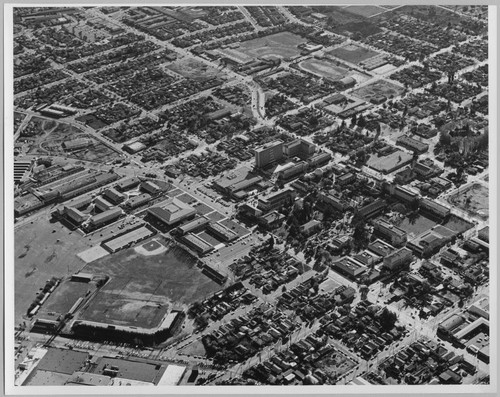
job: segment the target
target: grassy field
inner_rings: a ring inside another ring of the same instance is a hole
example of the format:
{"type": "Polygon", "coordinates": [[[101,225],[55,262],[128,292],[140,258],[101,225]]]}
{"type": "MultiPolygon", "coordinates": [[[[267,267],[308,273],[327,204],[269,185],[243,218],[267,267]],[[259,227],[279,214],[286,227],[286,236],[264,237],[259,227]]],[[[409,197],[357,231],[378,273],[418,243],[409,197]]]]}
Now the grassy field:
{"type": "Polygon", "coordinates": [[[332,63],[326,60],[320,60],[311,58],[299,63],[299,67],[304,70],[312,73],[321,77],[326,77],[335,80],[340,80],[348,74],[348,70],[343,68],[334,66],[332,63]]]}
{"type": "Polygon", "coordinates": [[[358,64],[363,61],[370,58],[380,54],[376,52],[354,44],[350,44],[345,46],[337,48],[327,53],[341,59],[351,63],[358,64]]]}
{"type": "MultiPolygon", "coordinates": [[[[15,270],[15,280],[6,280],[6,282],[14,282],[15,296],[15,317],[16,325],[20,322],[27,309],[35,297],[39,289],[45,285],[46,281],[53,276],[60,277],[74,273],[80,269],[85,263],[75,255],[92,246],[75,232],[69,234],[68,229],[59,223],[50,223],[47,215],[40,215],[40,217],[31,223],[21,226],[15,230],[15,239],[14,254],[12,259],[15,270]]],[[[7,259],[7,266],[12,262],[7,259]]]]}
{"type": "Polygon", "coordinates": [[[461,233],[467,230],[468,230],[474,226],[474,224],[465,220],[454,215],[452,215],[449,220],[445,223],[442,225],[450,229],[459,233],[461,233]]]}
{"type": "Polygon", "coordinates": [[[437,225],[437,223],[430,219],[424,216],[420,215],[418,217],[410,219],[405,217],[402,222],[397,226],[404,230],[410,235],[417,236],[425,231],[426,231],[437,225]]]}
{"type": "Polygon", "coordinates": [[[452,204],[474,216],[478,216],[482,218],[487,218],[489,210],[489,192],[488,188],[480,184],[475,184],[459,192],[450,197],[448,201],[452,204]]]}

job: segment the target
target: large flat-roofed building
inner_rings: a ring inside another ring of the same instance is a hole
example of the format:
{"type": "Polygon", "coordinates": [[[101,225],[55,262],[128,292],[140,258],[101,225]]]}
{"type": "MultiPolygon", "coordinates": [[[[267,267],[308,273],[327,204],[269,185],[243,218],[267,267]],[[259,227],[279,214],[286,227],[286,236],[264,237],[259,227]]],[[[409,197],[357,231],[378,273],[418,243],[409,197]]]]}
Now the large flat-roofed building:
{"type": "Polygon", "coordinates": [[[333,208],[338,211],[344,211],[347,207],[347,203],[345,203],[342,199],[335,195],[335,191],[333,189],[332,191],[326,192],[320,192],[318,197],[320,201],[333,208]]]}
{"type": "Polygon", "coordinates": [[[425,211],[440,218],[444,218],[449,215],[451,214],[451,212],[450,208],[444,206],[435,202],[435,201],[425,198],[423,198],[420,202],[420,209],[425,211]]]}
{"type": "Polygon", "coordinates": [[[116,205],[124,201],[126,197],[123,193],[118,192],[115,188],[111,188],[104,191],[103,196],[108,200],[116,205]]]}
{"type": "Polygon", "coordinates": [[[452,335],[453,331],[461,325],[466,321],[464,317],[460,315],[456,314],[455,314],[448,318],[438,325],[437,332],[438,336],[440,334],[443,336],[447,337],[451,335],[452,335]]]}
{"type": "Polygon", "coordinates": [[[86,138],[78,138],[73,140],[64,142],[63,147],[67,150],[71,151],[72,150],[76,150],[84,148],[89,146],[92,142],[90,139],[86,138]]]}
{"type": "Polygon", "coordinates": [[[354,279],[366,272],[367,268],[357,261],[350,257],[345,256],[338,261],[332,263],[333,268],[340,273],[347,276],[352,279],[354,279]]]}
{"type": "Polygon", "coordinates": [[[373,243],[369,244],[368,249],[369,250],[378,255],[382,257],[388,256],[396,250],[393,246],[379,239],[378,239],[373,242],[373,243]]]}
{"type": "Polygon", "coordinates": [[[141,183],[141,189],[145,190],[148,193],[152,195],[155,195],[161,192],[161,188],[153,182],[149,181],[144,181],[146,182],[141,183]]]}
{"type": "Polygon", "coordinates": [[[384,256],[383,265],[384,267],[391,271],[394,271],[399,269],[403,266],[410,263],[413,259],[412,251],[404,247],[392,253],[385,257],[384,256]]]}
{"type": "Polygon", "coordinates": [[[279,140],[276,140],[265,145],[259,148],[255,149],[255,164],[257,168],[264,168],[269,165],[279,161],[283,158],[283,141],[279,140]]]}
{"type": "Polygon", "coordinates": [[[97,196],[94,202],[95,206],[95,207],[101,211],[107,211],[113,208],[113,204],[112,204],[102,197],[101,196],[97,196]]]}
{"type": "Polygon", "coordinates": [[[92,201],[92,197],[90,196],[82,196],[65,203],[66,206],[76,208],[76,209],[80,209],[84,207],[87,207],[92,201]]]}
{"type": "Polygon", "coordinates": [[[214,187],[219,191],[225,194],[230,195],[234,197],[237,193],[243,190],[248,189],[252,187],[262,181],[262,177],[259,176],[252,173],[248,167],[242,167],[235,170],[231,171],[226,175],[220,178],[214,182],[214,187]]]}
{"type": "Polygon", "coordinates": [[[281,208],[287,200],[293,200],[296,194],[295,190],[290,187],[285,188],[285,189],[275,192],[271,194],[266,197],[259,198],[257,207],[264,211],[269,211],[281,208]]]}
{"type": "Polygon", "coordinates": [[[303,139],[295,139],[294,141],[283,143],[283,154],[289,158],[295,157],[299,157],[302,159],[306,159],[313,155],[316,150],[316,145],[312,143],[308,142],[303,139]]]}
{"type": "Polygon", "coordinates": [[[147,193],[145,193],[132,197],[123,204],[124,207],[129,209],[133,209],[141,206],[146,204],[147,203],[152,200],[152,199],[151,195],[147,193]]]}
{"type": "Polygon", "coordinates": [[[301,161],[295,164],[292,163],[284,169],[278,172],[278,178],[282,180],[290,180],[290,179],[298,177],[303,174],[307,171],[308,165],[305,161],[301,161]]]}
{"type": "Polygon", "coordinates": [[[396,144],[421,154],[427,152],[429,148],[429,145],[406,135],[402,135],[396,140],[396,144]]]}
{"type": "Polygon", "coordinates": [[[203,255],[213,250],[215,248],[214,247],[201,238],[191,233],[188,233],[181,238],[181,239],[188,247],[192,248],[196,251],[201,255],[203,255]]]}
{"type": "Polygon", "coordinates": [[[134,244],[147,238],[155,234],[155,232],[144,226],[142,226],[123,235],[108,241],[102,244],[104,248],[105,248],[112,253],[116,252],[122,249],[127,248],[134,244]]]}
{"type": "Polygon", "coordinates": [[[449,241],[450,241],[450,237],[444,236],[438,232],[434,230],[428,230],[413,240],[407,243],[407,247],[411,249],[414,253],[416,255],[420,257],[425,257],[430,255],[436,252],[441,248],[449,241]]]}
{"type": "Polygon", "coordinates": [[[96,227],[101,226],[109,222],[117,219],[121,216],[123,212],[120,208],[114,208],[109,210],[93,216],[90,218],[89,222],[91,226],[96,227]]]}
{"type": "Polygon", "coordinates": [[[220,224],[215,222],[212,222],[208,224],[207,229],[209,231],[226,242],[230,242],[238,238],[238,234],[234,232],[226,227],[220,224]]]}
{"type": "Polygon", "coordinates": [[[407,242],[407,233],[403,230],[383,219],[378,219],[373,222],[374,226],[374,230],[376,234],[385,239],[392,245],[396,247],[400,247],[407,242]]]}
{"type": "Polygon", "coordinates": [[[64,211],[67,217],[74,222],[78,224],[80,224],[86,220],[89,216],[83,213],[77,209],[72,207],[66,207],[65,206],[64,211]]]}
{"type": "Polygon", "coordinates": [[[140,180],[136,177],[130,177],[132,178],[127,178],[120,181],[115,185],[116,189],[117,189],[122,192],[133,188],[139,185],[140,184],[140,180]]]}
{"type": "Polygon", "coordinates": [[[373,202],[362,207],[358,210],[358,215],[364,218],[364,219],[368,219],[373,218],[373,217],[378,215],[384,211],[387,205],[386,201],[382,199],[378,199],[373,202]]]}
{"type": "Polygon", "coordinates": [[[308,161],[309,168],[315,168],[320,167],[327,164],[331,160],[332,156],[331,154],[327,152],[322,152],[324,153],[319,153],[310,158],[308,161]]]}
{"type": "Polygon", "coordinates": [[[157,219],[164,223],[168,225],[173,225],[178,223],[196,214],[196,210],[192,207],[176,198],[172,198],[162,207],[155,207],[148,209],[148,213],[157,219]]]}
{"type": "Polygon", "coordinates": [[[207,217],[203,216],[201,216],[185,224],[180,226],[176,229],[178,234],[183,235],[187,233],[192,232],[202,228],[210,222],[210,221],[207,217]]]}

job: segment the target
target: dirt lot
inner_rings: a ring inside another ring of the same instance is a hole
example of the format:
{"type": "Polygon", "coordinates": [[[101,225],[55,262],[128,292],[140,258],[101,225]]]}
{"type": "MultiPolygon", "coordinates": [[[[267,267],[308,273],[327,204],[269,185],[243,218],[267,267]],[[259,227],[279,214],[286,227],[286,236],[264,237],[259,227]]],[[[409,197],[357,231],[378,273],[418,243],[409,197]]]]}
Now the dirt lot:
{"type": "Polygon", "coordinates": [[[352,96],[353,95],[362,99],[366,101],[370,101],[370,99],[379,95],[383,95],[387,98],[392,98],[390,97],[401,95],[403,88],[396,85],[388,82],[384,80],[380,80],[368,85],[360,88],[352,92],[352,96]]]}
{"type": "Polygon", "coordinates": [[[484,219],[488,219],[489,205],[489,192],[488,188],[480,184],[475,184],[464,190],[462,190],[458,193],[450,197],[448,201],[452,204],[474,216],[478,216],[484,219]]]}
{"type": "Polygon", "coordinates": [[[90,246],[80,235],[74,232],[70,233],[67,228],[59,223],[50,223],[47,215],[41,215],[37,220],[22,226],[15,230],[15,243],[13,259],[7,258],[7,265],[15,261],[15,317],[16,325],[20,322],[27,309],[35,297],[39,289],[45,285],[46,281],[53,276],[60,277],[75,273],[85,264],[75,254],[84,250],[90,246]]]}
{"type": "Polygon", "coordinates": [[[210,67],[203,63],[192,58],[183,58],[185,59],[180,59],[166,66],[170,70],[186,78],[191,78],[197,80],[201,80],[210,79],[216,77],[223,78],[226,76],[225,73],[218,70],[210,67]]]}

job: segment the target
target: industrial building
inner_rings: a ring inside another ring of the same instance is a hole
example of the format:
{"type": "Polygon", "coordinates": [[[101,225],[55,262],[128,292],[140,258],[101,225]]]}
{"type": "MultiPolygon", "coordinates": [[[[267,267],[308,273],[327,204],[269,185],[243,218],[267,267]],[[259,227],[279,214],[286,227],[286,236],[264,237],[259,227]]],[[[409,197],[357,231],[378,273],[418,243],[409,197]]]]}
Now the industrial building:
{"type": "Polygon", "coordinates": [[[280,161],[283,157],[283,141],[279,140],[276,140],[265,145],[259,148],[255,149],[255,164],[257,168],[264,168],[267,166],[280,161]]]}

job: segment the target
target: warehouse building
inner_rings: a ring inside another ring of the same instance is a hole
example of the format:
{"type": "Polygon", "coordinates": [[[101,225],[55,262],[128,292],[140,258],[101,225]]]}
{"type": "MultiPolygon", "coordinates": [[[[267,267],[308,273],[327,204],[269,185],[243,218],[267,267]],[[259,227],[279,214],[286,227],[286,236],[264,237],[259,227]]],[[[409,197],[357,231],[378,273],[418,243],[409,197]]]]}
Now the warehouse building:
{"type": "Polygon", "coordinates": [[[186,234],[190,232],[194,232],[200,229],[206,225],[210,222],[210,220],[204,216],[195,219],[181,226],[180,226],[176,229],[177,233],[181,235],[181,236],[186,234]]]}
{"type": "Polygon", "coordinates": [[[131,198],[124,203],[124,208],[131,209],[137,208],[148,203],[148,202],[152,200],[152,196],[146,193],[144,193],[139,195],[131,197],[131,198]]]}
{"type": "Polygon", "coordinates": [[[132,177],[120,181],[115,185],[116,189],[117,189],[122,192],[128,190],[132,189],[140,184],[140,180],[136,177],[132,177]]]}

